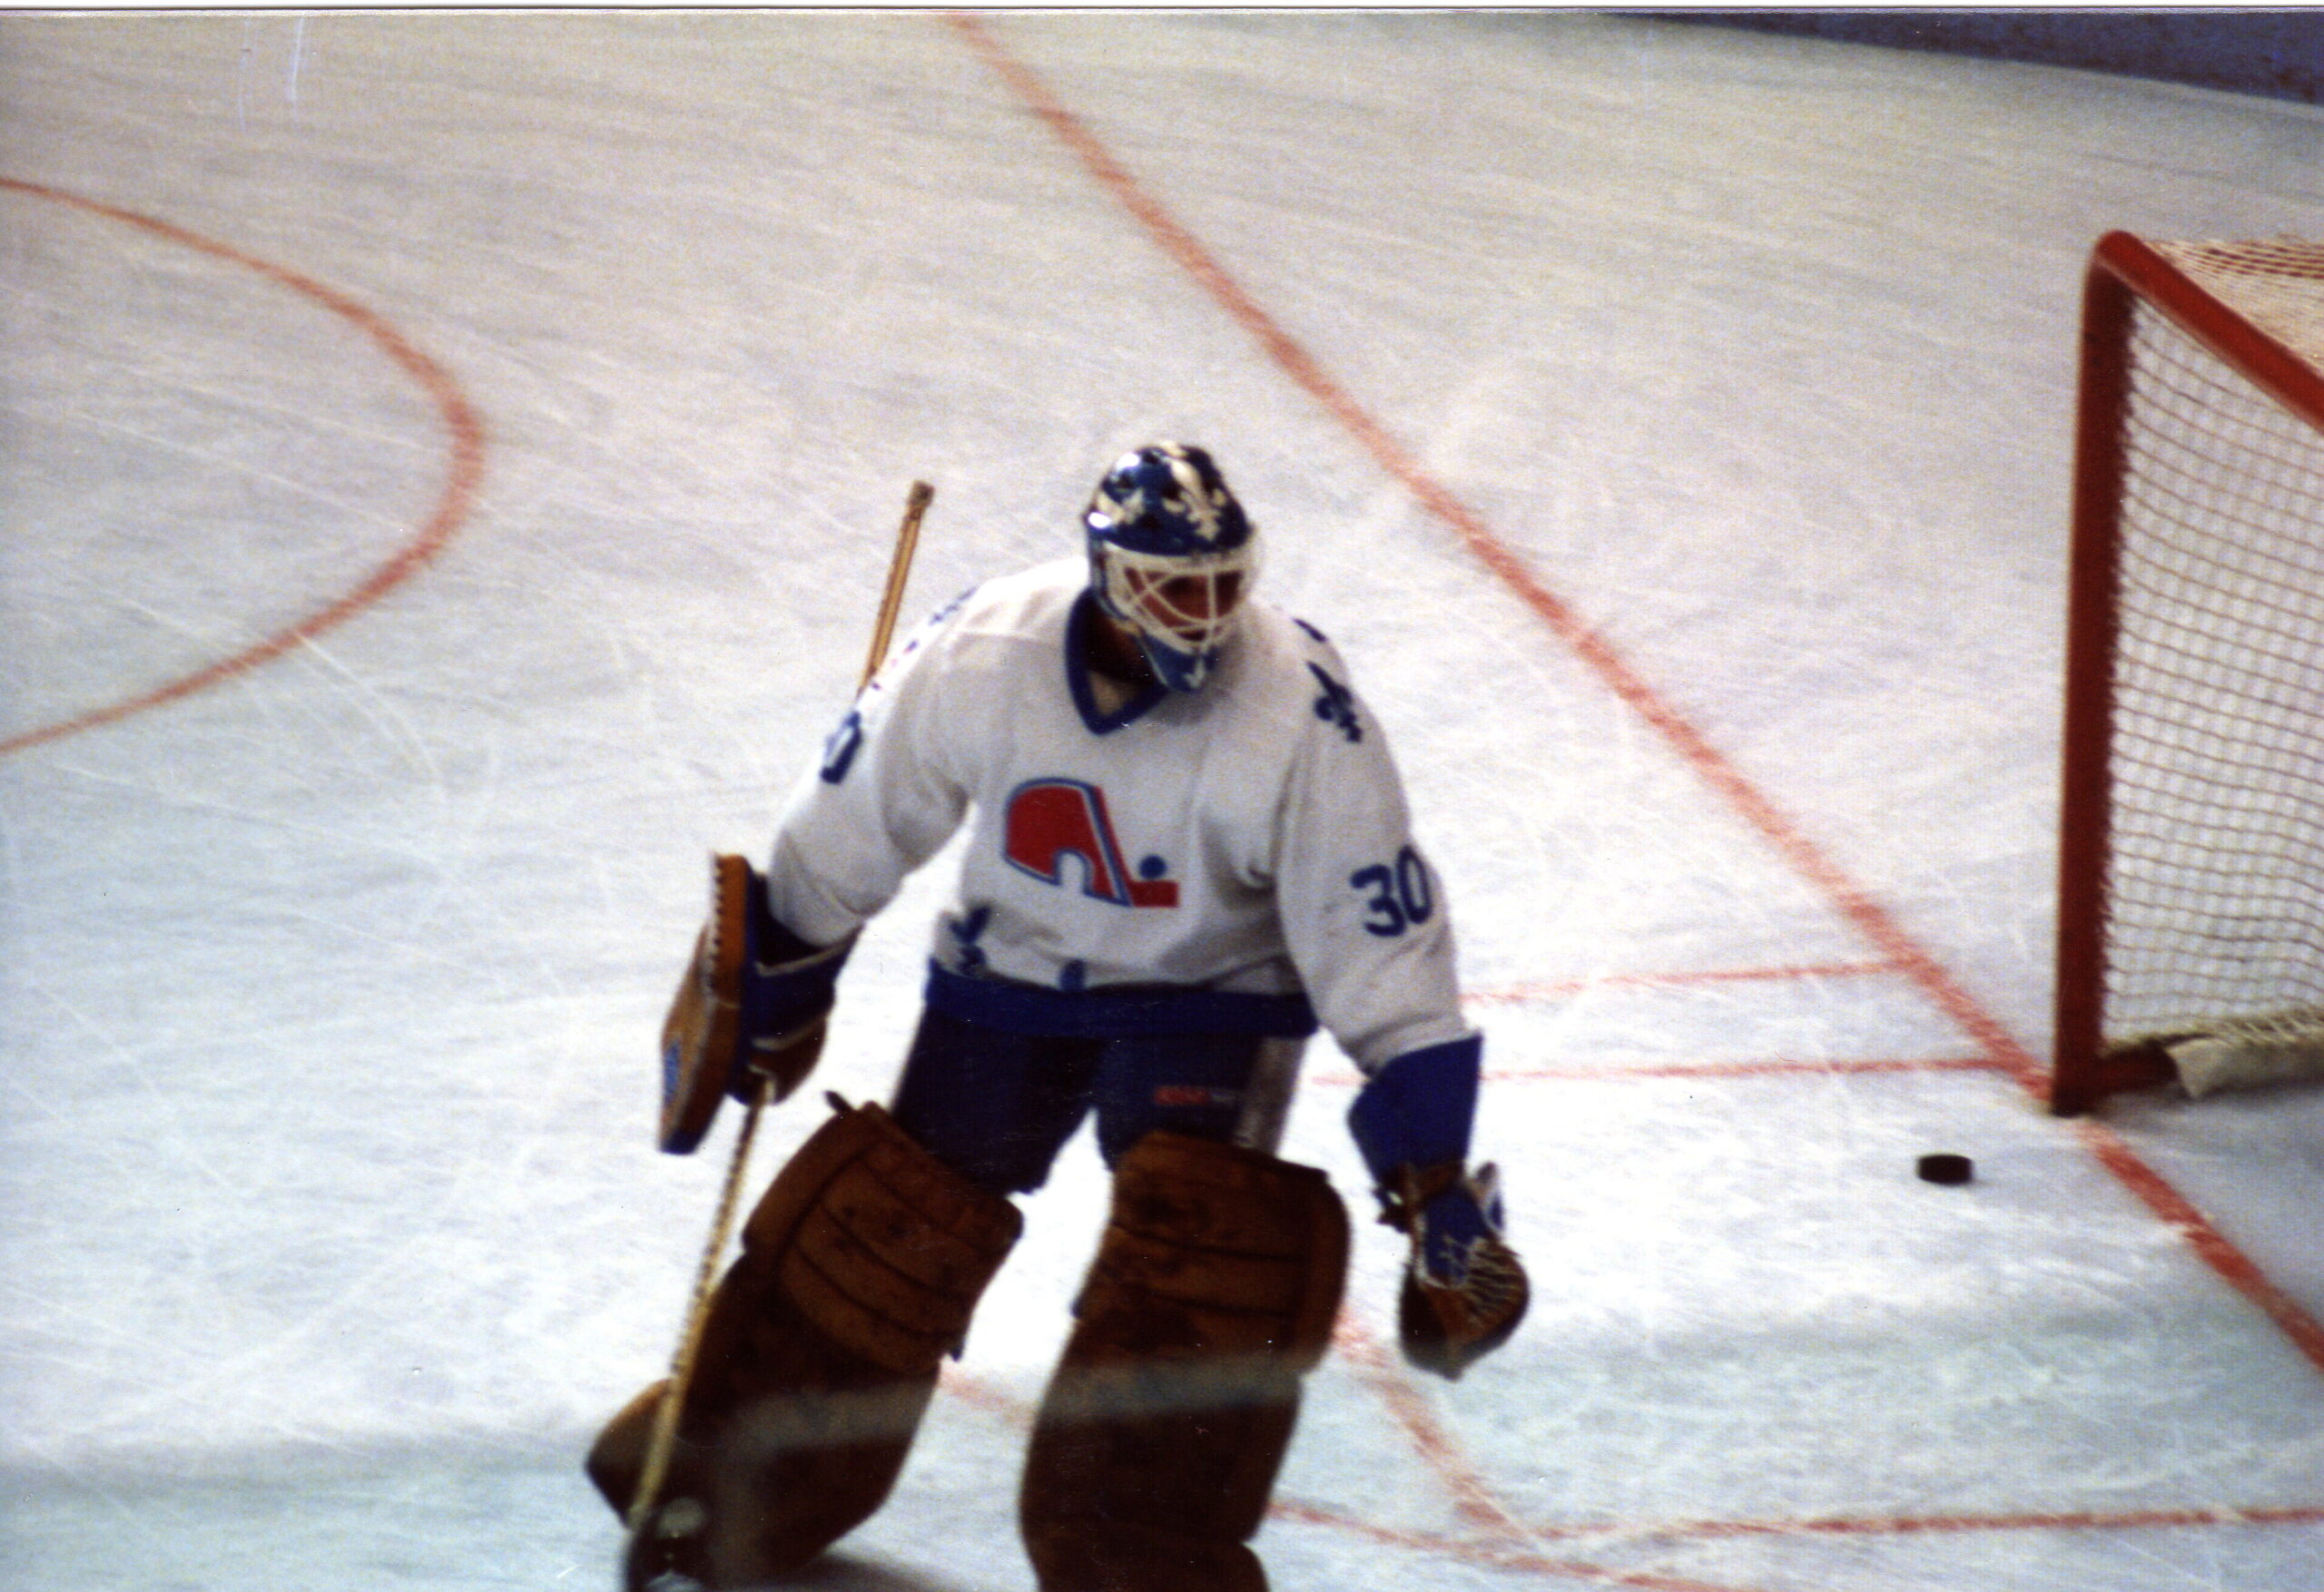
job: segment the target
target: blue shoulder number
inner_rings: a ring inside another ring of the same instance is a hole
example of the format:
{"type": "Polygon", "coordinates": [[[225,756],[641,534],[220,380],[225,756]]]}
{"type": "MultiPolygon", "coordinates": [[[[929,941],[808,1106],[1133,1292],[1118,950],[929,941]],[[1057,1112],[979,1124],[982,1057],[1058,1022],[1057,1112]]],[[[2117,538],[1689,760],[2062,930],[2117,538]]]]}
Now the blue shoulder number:
{"type": "Polygon", "coordinates": [[[1433,910],[1433,893],[1426,864],[1413,846],[1408,844],[1401,850],[1393,864],[1376,864],[1360,870],[1350,875],[1350,886],[1361,892],[1368,892],[1364,929],[1377,937],[1393,938],[1427,921],[1433,910]]]}

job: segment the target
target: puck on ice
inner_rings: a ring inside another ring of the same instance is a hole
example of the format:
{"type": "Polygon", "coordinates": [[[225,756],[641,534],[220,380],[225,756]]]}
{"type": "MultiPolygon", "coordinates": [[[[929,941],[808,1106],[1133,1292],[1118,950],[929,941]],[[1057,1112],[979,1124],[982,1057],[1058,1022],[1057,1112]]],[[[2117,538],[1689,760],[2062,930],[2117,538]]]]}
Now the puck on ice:
{"type": "Polygon", "coordinates": [[[1955,1185],[1968,1184],[1974,1176],[1974,1165],[1969,1157],[1956,1154],[1939,1153],[1925,1155],[1919,1157],[1916,1165],[1917,1175],[1923,1180],[1936,1184],[1955,1185]]]}

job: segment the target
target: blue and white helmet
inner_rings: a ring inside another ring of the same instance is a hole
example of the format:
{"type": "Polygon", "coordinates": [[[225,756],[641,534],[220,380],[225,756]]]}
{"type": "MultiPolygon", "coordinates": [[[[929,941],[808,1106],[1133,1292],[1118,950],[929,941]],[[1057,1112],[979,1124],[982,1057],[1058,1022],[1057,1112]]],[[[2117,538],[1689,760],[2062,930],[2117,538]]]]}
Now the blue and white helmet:
{"type": "Polygon", "coordinates": [[[1256,572],[1257,545],[1254,530],[1209,455],[1199,447],[1163,441],[1122,455],[1101,479],[1085,512],[1092,591],[1103,610],[1132,633],[1161,683],[1174,691],[1193,692],[1201,688],[1222,657],[1256,572]]]}

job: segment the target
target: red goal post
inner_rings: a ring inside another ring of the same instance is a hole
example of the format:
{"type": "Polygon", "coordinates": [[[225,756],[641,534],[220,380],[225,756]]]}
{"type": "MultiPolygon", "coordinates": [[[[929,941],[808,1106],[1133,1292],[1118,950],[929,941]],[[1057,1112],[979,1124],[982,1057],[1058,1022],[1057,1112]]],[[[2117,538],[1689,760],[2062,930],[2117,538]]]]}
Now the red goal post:
{"type": "Polygon", "coordinates": [[[2066,667],[2052,1106],[2062,1115],[2086,1110],[2109,1093],[2180,1079],[2191,1090],[2294,1076],[2324,1076],[2324,242],[2165,242],[2114,231],[2096,244],[2086,278],[2078,408],[2066,667]]]}

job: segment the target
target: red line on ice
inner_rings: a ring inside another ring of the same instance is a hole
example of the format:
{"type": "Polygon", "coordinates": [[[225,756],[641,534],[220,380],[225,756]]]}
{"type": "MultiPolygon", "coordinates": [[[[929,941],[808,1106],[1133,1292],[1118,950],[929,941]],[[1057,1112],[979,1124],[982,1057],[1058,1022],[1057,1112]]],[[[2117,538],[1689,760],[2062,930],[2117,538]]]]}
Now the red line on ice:
{"type": "Polygon", "coordinates": [[[1478,988],[1465,991],[1464,1000],[1478,1004],[1521,1004],[1534,1001],[1563,999],[1605,988],[1671,988],[1716,984],[1876,976],[1904,971],[1897,965],[1882,959],[1835,963],[1615,975],[1478,988]]]}
{"type": "Polygon", "coordinates": [[[2005,1072],[2003,1065],[1987,1056],[1913,1059],[1817,1060],[1774,1058],[1725,1062],[1653,1064],[1510,1069],[1489,1071],[1487,1079],[1512,1081],[1592,1081],[1648,1078],[1740,1078],[1833,1075],[1886,1075],[1965,1072],[2005,1072]]]}
{"type": "Polygon", "coordinates": [[[432,513],[416,536],[353,589],[314,613],[252,646],[140,695],[0,740],[0,756],[25,750],[178,701],[256,669],[334,628],[373,604],[440,552],[469,513],[481,478],[485,447],[482,421],[453,378],[376,311],[314,279],[163,221],[37,183],[0,176],[0,190],[50,201],[130,226],[189,249],[235,264],[315,301],[361,330],[426,391],[436,405],[450,437],[448,478],[432,513]]]}
{"type": "Polygon", "coordinates": [[[1649,1534],[1697,1538],[1755,1536],[1871,1536],[2039,1530],[2140,1529],[2250,1525],[2305,1525],[2324,1523],[2324,1506],[2282,1506],[2260,1508],[2162,1508],[2108,1512],[2079,1511],[1917,1516],[1828,1518],[1793,1521],[1713,1521],[1674,1524],[1649,1534]]]}
{"type": "MultiPolygon", "coordinates": [[[[1991,1057],[1977,1056],[1932,1058],[1803,1059],[1768,1057],[1719,1062],[1618,1063],[1591,1066],[1490,1068],[1482,1075],[1486,1082],[1581,1081],[1600,1082],[1652,1078],[1738,1078],[1831,1075],[1886,1075],[1942,1073],[2004,1073],[2007,1069],[1991,1057]]],[[[1359,1075],[1344,1069],[1311,1075],[1306,1080],[1319,1087],[1354,1087],[1364,1081],[1359,1075]]]]}
{"type": "MultiPolygon", "coordinates": [[[[2033,1056],[1869,892],[1846,873],[1566,603],[1551,591],[1463,501],[1436,479],[1231,277],[1207,249],[1174,218],[1030,68],[1009,53],[981,16],[953,12],[943,18],[1147,231],[1155,242],[1256,339],[1267,356],[1342,425],[1387,474],[1398,480],[1625,703],[1832,902],[1837,910],[1966,1033],[1987,1056],[2037,1097],[2046,1095],[2046,1072],[2033,1056]]],[[[2093,1125],[2082,1135],[2105,1166],[2184,1236],[2208,1263],[2280,1328],[2317,1369],[2324,1371],[2324,1327],[2275,1285],[2162,1178],[2111,1133],[2093,1125]]]]}
{"type": "Polygon", "coordinates": [[[1438,1534],[1385,1528],[1314,1505],[1285,1500],[1271,1507],[1271,1515],[1341,1530],[1386,1545],[1452,1558],[1484,1567],[1638,1589],[1641,1592],[1750,1592],[1749,1588],[1641,1571],[1624,1571],[1580,1560],[1560,1558],[1528,1548],[1464,1540],[1438,1534]]]}
{"type": "Polygon", "coordinates": [[[1493,1499],[1490,1488],[1460,1452],[1457,1442],[1437,1420],[1422,1391],[1392,1362],[1376,1337],[1363,1327],[1353,1311],[1344,1311],[1334,1332],[1334,1344],[1344,1359],[1357,1367],[1452,1493],[1456,1513],[1464,1521],[1508,1541],[1523,1544],[1528,1535],[1493,1499]]]}
{"type": "MultiPolygon", "coordinates": [[[[1485,1534],[1487,1540],[1476,1542],[1413,1534],[1401,1537],[1406,1545],[1465,1561],[1551,1577],[1637,1588],[1643,1592],[1748,1592],[1746,1588],[1637,1571],[1623,1571],[1585,1561],[1558,1558],[1535,1551],[1541,1536],[1515,1520],[1494,1497],[1489,1484],[1462,1453],[1457,1440],[1442,1425],[1427,1394],[1394,1363],[1382,1341],[1350,1312],[1343,1314],[1334,1339],[1343,1357],[1357,1367],[1388,1407],[1392,1415],[1452,1494],[1457,1516],[1485,1534]]],[[[1353,1528],[1356,1523],[1312,1508],[1300,1512],[1319,1523],[1353,1528]]],[[[1366,1534],[1393,1538],[1374,1528],[1366,1534]]]]}

